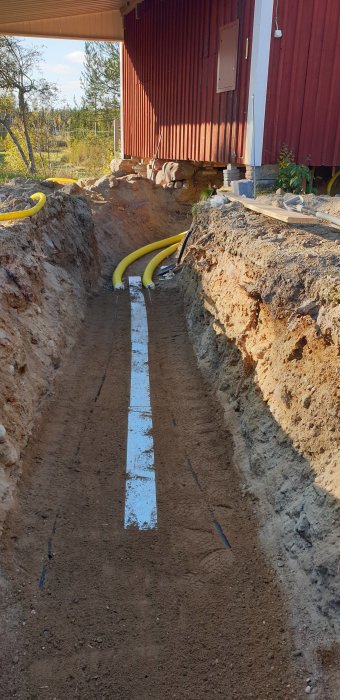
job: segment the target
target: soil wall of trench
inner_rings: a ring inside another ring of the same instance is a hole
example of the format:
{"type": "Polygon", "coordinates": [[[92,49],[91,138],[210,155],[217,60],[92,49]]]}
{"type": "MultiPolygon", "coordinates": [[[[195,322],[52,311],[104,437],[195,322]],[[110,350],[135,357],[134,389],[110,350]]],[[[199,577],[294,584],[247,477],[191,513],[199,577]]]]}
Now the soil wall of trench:
{"type": "MultiPolygon", "coordinates": [[[[340,518],[339,431],[336,396],[339,337],[339,246],[330,228],[295,228],[263,218],[234,203],[213,210],[209,204],[199,204],[182,277],[188,323],[200,365],[214,385],[225,410],[227,423],[234,440],[236,466],[243,481],[244,498],[252,500],[260,516],[263,542],[270,553],[286,589],[300,646],[334,675],[334,684],[338,683],[335,661],[338,654],[340,601],[339,550],[340,518]]],[[[146,242],[189,228],[190,206],[149,182],[131,176],[84,183],[84,191],[76,186],[52,189],[38,186],[49,195],[46,206],[34,218],[0,225],[0,423],[6,428],[6,436],[0,435],[0,527],[13,499],[16,482],[22,471],[21,453],[29,438],[37,416],[53,389],[55,376],[76,341],[89,295],[124,254],[146,242]]],[[[0,188],[0,201],[7,210],[30,206],[29,195],[38,189],[36,183],[20,182],[0,188]]]]}
{"type": "Polygon", "coordinates": [[[262,540],[286,589],[299,646],[333,676],[334,688],[339,688],[339,674],[336,670],[340,637],[340,576],[339,572],[340,496],[338,395],[336,390],[339,364],[339,249],[336,232],[327,227],[294,227],[248,212],[241,204],[233,203],[215,209],[206,204],[198,206],[182,277],[188,325],[201,368],[213,383],[225,411],[226,421],[234,440],[235,460],[243,485],[244,498],[253,500],[260,518],[262,540]]]}
{"type": "Polygon", "coordinates": [[[17,482],[23,471],[21,455],[32,433],[36,420],[53,390],[56,374],[67,361],[68,354],[75,345],[80,327],[84,319],[89,294],[95,293],[100,284],[111,284],[110,275],[114,267],[125,254],[148,242],[177,233],[189,226],[190,205],[179,203],[173,194],[135,176],[121,177],[105,176],[98,180],[90,179],[82,181],[82,188],[72,183],[63,187],[19,178],[0,187],[0,211],[14,211],[31,207],[30,195],[38,190],[47,194],[47,201],[43,209],[33,217],[0,223],[0,533],[7,512],[12,506],[17,482]]]}
{"type": "MultiPolygon", "coordinates": [[[[74,344],[78,330],[83,320],[89,290],[94,287],[99,275],[99,257],[90,205],[84,197],[72,197],[62,192],[54,192],[39,186],[48,193],[47,203],[35,217],[9,222],[1,222],[0,235],[0,422],[6,430],[6,435],[0,437],[0,530],[6,513],[12,504],[16,482],[22,471],[21,453],[32,431],[37,413],[43,409],[44,401],[52,390],[55,377],[74,344]]],[[[0,188],[5,211],[17,210],[31,206],[30,194],[37,190],[37,182],[21,182],[0,188]]]]}

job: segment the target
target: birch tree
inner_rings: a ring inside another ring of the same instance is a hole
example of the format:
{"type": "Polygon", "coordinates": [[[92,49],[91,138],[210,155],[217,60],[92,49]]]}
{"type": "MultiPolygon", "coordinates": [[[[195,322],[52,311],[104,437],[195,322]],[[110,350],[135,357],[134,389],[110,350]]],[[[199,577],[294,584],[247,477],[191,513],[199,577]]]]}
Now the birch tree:
{"type": "Polygon", "coordinates": [[[41,54],[38,49],[25,47],[21,41],[14,37],[0,36],[0,122],[13,142],[27,170],[34,176],[37,171],[35,156],[30,131],[29,108],[29,102],[35,96],[50,98],[52,93],[55,89],[53,85],[42,79],[37,78],[36,74],[41,61],[41,54]],[[13,116],[18,118],[23,138],[24,147],[21,143],[13,127],[13,116]]]}

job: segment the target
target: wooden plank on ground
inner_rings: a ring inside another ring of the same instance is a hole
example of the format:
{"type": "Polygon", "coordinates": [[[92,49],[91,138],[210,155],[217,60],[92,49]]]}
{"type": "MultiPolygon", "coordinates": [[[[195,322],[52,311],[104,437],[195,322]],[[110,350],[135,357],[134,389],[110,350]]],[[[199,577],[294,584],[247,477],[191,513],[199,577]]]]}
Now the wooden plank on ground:
{"type": "Polygon", "coordinates": [[[311,215],[308,215],[293,211],[289,211],[278,207],[273,207],[272,205],[258,202],[256,200],[232,194],[227,190],[222,188],[218,191],[224,191],[229,199],[232,201],[238,201],[244,205],[248,209],[256,212],[287,223],[296,224],[317,224],[318,222],[317,218],[311,215]]]}

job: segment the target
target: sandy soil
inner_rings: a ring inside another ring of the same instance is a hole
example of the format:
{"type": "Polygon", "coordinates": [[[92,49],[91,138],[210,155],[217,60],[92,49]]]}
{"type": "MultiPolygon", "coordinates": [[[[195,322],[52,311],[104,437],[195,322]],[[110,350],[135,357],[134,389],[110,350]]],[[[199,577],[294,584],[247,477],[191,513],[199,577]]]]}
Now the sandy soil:
{"type": "Polygon", "coordinates": [[[185,230],[189,226],[190,205],[179,205],[172,193],[134,176],[124,178],[104,177],[99,180],[84,180],[82,188],[75,184],[60,185],[33,182],[20,177],[0,187],[0,206],[2,211],[12,211],[33,206],[29,196],[38,190],[47,194],[47,204],[34,218],[0,223],[0,423],[7,431],[5,442],[0,442],[0,529],[6,513],[11,506],[16,483],[22,471],[21,452],[27,442],[37,416],[44,406],[44,401],[53,390],[54,380],[59,369],[67,360],[68,352],[73,345],[84,317],[88,296],[103,279],[102,274],[111,272],[121,257],[137,247],[153,240],[185,230]]]}
{"type": "Polygon", "coordinates": [[[39,189],[47,192],[48,198],[46,206],[33,218],[0,223],[0,422],[7,431],[6,440],[0,443],[0,528],[6,512],[11,505],[14,488],[22,468],[20,455],[32,430],[37,412],[42,408],[44,400],[52,390],[55,377],[71,348],[84,316],[88,292],[95,284],[99,275],[99,257],[90,206],[84,197],[70,197],[61,192],[55,193],[41,184],[21,179],[0,189],[3,210],[7,211],[33,206],[28,196],[39,189]]]}
{"type": "MultiPolygon", "coordinates": [[[[331,214],[336,217],[340,217],[340,197],[331,197],[327,195],[320,195],[310,194],[308,195],[302,195],[303,200],[306,213],[309,212],[315,214],[316,211],[320,211],[331,214]]],[[[256,198],[260,202],[271,203],[275,206],[283,207],[283,202],[290,199],[294,196],[290,193],[280,194],[264,194],[256,198]]]]}
{"type": "Polygon", "coordinates": [[[198,369],[185,326],[180,290],[159,289],[151,299],[146,295],[150,328],[150,364],[157,481],[159,529],[155,532],[123,531],[124,476],[130,357],[128,291],[116,296],[106,288],[91,301],[79,341],[59,379],[56,394],[25,454],[26,476],[21,483],[15,508],[8,517],[2,543],[1,696],[20,700],[65,698],[135,700],[228,698],[265,700],[302,698],[310,670],[304,666],[303,651],[294,647],[288,627],[285,606],[277,580],[257,539],[253,504],[243,497],[232,461],[232,448],[219,407],[198,369]],[[227,548],[212,521],[217,520],[232,546],[227,548]]]}
{"type": "Polygon", "coordinates": [[[212,382],[224,408],[227,422],[234,435],[235,455],[243,475],[245,497],[255,499],[262,517],[262,540],[271,554],[290,601],[292,618],[298,638],[315,664],[329,663],[335,698],[339,693],[339,676],[332,666],[339,654],[340,630],[339,608],[340,594],[339,565],[340,510],[338,393],[339,311],[339,251],[337,230],[326,227],[290,227],[245,210],[240,204],[232,203],[216,211],[203,204],[199,209],[184,271],[184,289],[191,335],[201,366],[212,382]]]}
{"type": "MultiPolygon", "coordinates": [[[[2,516],[10,507],[1,544],[0,595],[0,695],[7,699],[158,700],[162,698],[289,700],[310,694],[320,700],[337,700],[338,548],[339,516],[335,446],[338,428],[334,400],[337,329],[337,235],[322,227],[313,233],[273,224],[232,204],[223,217],[202,207],[186,263],[182,289],[177,278],[146,295],[150,332],[150,364],[159,519],[159,530],[145,533],[123,530],[126,436],[130,373],[130,316],[128,291],[114,296],[108,274],[124,254],[147,242],[189,228],[191,205],[147,181],[130,176],[123,178],[107,177],[64,188],[49,186],[48,206],[33,220],[3,226],[0,239],[0,387],[2,391],[0,420],[7,428],[6,440],[0,444],[2,516]],[[187,332],[182,305],[183,289],[190,331],[205,379],[201,376],[187,332]]],[[[1,205],[7,210],[29,205],[28,194],[45,186],[19,182],[0,189],[1,205]]]]}
{"type": "Polygon", "coordinates": [[[86,185],[85,192],[91,203],[98,244],[101,254],[101,264],[104,271],[110,274],[123,256],[150,242],[174,235],[188,229],[192,221],[191,204],[178,202],[174,192],[157,186],[149,180],[143,179],[133,175],[125,177],[103,177],[96,183],[86,185]]]}

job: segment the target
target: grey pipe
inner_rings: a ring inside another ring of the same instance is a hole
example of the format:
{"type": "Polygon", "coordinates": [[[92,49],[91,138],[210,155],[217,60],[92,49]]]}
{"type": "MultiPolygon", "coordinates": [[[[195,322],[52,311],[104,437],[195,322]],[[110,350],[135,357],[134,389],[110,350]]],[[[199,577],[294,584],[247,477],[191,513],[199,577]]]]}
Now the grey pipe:
{"type": "Polygon", "coordinates": [[[295,210],[297,210],[301,211],[301,210],[304,205],[304,201],[301,195],[296,195],[292,197],[284,201],[283,200],[283,204],[284,208],[288,210],[293,206],[295,210]],[[299,205],[299,210],[298,208],[299,205]]]}
{"type": "MultiPolygon", "coordinates": [[[[305,205],[302,195],[298,195],[290,198],[283,203],[284,207],[288,210],[293,210],[304,213],[311,213],[305,205]]],[[[321,211],[316,211],[315,216],[320,219],[327,221],[335,225],[340,227],[340,217],[338,217],[325,213],[321,211]]]]}
{"type": "Polygon", "coordinates": [[[340,217],[338,217],[319,211],[318,210],[315,214],[317,218],[322,219],[323,219],[332,223],[335,225],[340,227],[340,217]]]}

